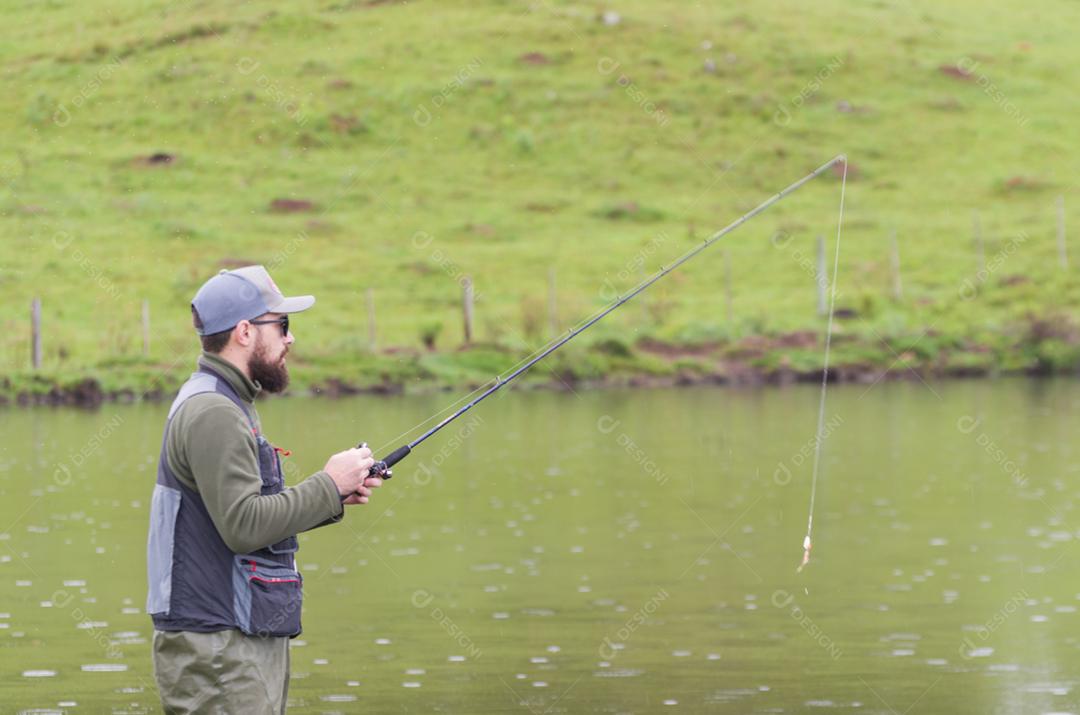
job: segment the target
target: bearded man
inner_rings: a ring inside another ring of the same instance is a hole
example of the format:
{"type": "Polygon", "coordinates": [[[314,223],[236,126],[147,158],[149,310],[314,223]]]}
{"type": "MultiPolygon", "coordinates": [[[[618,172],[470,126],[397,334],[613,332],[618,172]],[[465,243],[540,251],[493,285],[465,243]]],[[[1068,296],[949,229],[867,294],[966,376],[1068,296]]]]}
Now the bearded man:
{"type": "Polygon", "coordinates": [[[366,504],[381,480],[368,475],[374,460],[366,447],[331,455],[323,469],[290,488],[284,484],[279,450],[263,435],[254,403],[259,392],[281,393],[290,381],[285,359],[295,339],[290,330],[290,315],[312,308],[314,296],[284,297],[263,266],[250,266],[217,274],[199,289],[191,304],[194,325],[203,346],[197,370],[181,388],[168,413],[152,499],[148,545],[149,590],[146,610],[154,623],[153,654],[155,676],[166,713],[285,713],[289,678],[289,639],[301,633],[302,578],[295,563],[299,532],[341,521],[345,505],[366,504]]]}

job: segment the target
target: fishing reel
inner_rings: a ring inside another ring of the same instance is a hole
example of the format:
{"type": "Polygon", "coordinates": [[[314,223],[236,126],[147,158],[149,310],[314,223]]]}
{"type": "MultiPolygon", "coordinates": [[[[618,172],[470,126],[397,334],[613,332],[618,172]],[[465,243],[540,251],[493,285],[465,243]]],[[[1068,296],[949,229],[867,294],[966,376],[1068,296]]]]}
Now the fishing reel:
{"type": "MultiPolygon", "coordinates": [[[[385,480],[392,478],[393,472],[384,460],[376,460],[374,464],[370,467],[368,478],[375,477],[385,480]]],[[[368,447],[367,442],[360,442],[357,447],[359,449],[368,447]]]]}
{"type": "MultiPolygon", "coordinates": [[[[382,460],[376,460],[369,470],[369,477],[376,477],[386,480],[392,478],[393,474],[391,467],[410,453],[412,448],[408,445],[403,445],[389,454],[382,460]]],[[[367,442],[361,442],[357,448],[364,448],[368,447],[367,442]]]]}

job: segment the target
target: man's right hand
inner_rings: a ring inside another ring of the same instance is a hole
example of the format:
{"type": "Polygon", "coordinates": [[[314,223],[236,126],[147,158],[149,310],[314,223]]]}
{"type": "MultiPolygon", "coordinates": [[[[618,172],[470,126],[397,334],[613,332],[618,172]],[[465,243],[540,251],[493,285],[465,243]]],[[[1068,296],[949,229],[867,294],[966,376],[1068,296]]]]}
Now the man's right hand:
{"type": "Polygon", "coordinates": [[[363,484],[374,462],[371,450],[367,447],[351,449],[332,455],[323,469],[330,475],[342,497],[357,495],[362,498],[358,503],[365,503],[367,498],[371,496],[371,490],[363,484]]]}

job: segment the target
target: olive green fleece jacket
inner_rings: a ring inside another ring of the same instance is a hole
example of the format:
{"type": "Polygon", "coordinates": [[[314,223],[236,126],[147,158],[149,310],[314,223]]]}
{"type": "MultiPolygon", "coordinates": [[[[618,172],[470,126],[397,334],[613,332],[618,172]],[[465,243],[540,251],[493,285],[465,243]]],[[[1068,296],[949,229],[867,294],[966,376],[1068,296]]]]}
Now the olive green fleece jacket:
{"type": "MultiPolygon", "coordinates": [[[[239,407],[228,398],[218,393],[201,393],[188,398],[177,411],[168,425],[165,443],[168,466],[179,481],[200,495],[214,524],[226,545],[235,553],[247,553],[267,546],[297,533],[341,520],[343,507],[337,488],[328,473],[321,471],[277,494],[262,496],[258,458],[258,445],[247,417],[239,407]]],[[[203,352],[198,363],[226,379],[242,400],[248,404],[252,417],[261,430],[253,400],[262,388],[233,364],[217,355],[203,352]]]]}

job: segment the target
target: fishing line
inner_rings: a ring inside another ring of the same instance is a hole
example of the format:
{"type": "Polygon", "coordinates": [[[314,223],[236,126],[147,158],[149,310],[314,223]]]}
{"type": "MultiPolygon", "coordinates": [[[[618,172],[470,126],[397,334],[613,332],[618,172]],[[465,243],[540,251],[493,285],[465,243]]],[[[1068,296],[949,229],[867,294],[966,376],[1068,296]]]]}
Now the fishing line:
{"type": "MultiPolygon", "coordinates": [[[[617,299],[571,330],[519,364],[507,377],[497,376],[494,384],[477,397],[470,399],[479,389],[472,392],[466,397],[469,401],[448,417],[444,418],[417,438],[393,451],[383,459],[376,462],[369,471],[372,477],[392,478],[391,467],[409,455],[414,448],[460,417],[466,412],[522,374],[547,356],[613,311],[636,296],[669,273],[707,248],[724,236],[792,193],[839,162],[844,162],[843,181],[846,186],[846,156],[840,154],[777,193],[714,234],[700,245],[688,251],[669,265],[664,266],[656,273],[640,283],[628,293],[618,295],[617,299]]],[[[829,330],[831,334],[832,310],[830,306],[829,330]]],[[[439,411],[440,415],[450,410],[452,406],[439,411]]],[[[835,284],[833,290],[833,304],[835,301],[835,284]]],[[[809,545],[809,528],[806,544],[809,545]]],[[[432,421],[433,417],[420,424],[432,421]]]]}
{"type": "Polygon", "coordinates": [[[803,542],[804,556],[796,571],[800,573],[808,563],[812,546],[811,538],[815,505],[817,484],[820,471],[821,450],[824,439],[825,412],[830,352],[837,284],[841,234],[845,201],[847,169],[847,161],[844,157],[842,174],[838,224],[834,255],[834,264],[825,345],[824,362],[813,466],[807,532],[803,542]]]}

